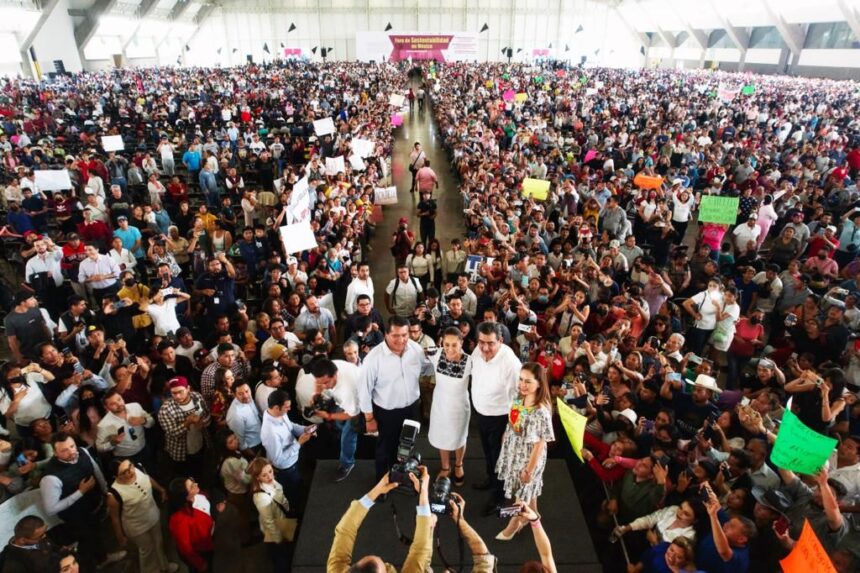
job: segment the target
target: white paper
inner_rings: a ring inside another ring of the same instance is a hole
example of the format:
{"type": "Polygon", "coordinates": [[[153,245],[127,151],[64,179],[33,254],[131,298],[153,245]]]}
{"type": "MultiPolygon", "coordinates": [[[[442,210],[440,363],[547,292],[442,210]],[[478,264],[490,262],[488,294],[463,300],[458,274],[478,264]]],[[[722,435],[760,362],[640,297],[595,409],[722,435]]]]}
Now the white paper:
{"type": "Polygon", "coordinates": [[[375,204],[384,205],[396,204],[398,202],[397,189],[395,185],[387,188],[375,188],[375,204]]]}
{"type": "Polygon", "coordinates": [[[354,138],[351,142],[351,148],[355,154],[362,158],[368,157],[372,155],[374,150],[374,143],[370,140],[359,138],[354,138]]]}
{"type": "Polygon", "coordinates": [[[327,157],[325,160],[326,174],[333,176],[341,172],[345,173],[346,171],[344,157],[340,156],[335,158],[331,158],[327,157]]]}
{"type": "Polygon", "coordinates": [[[597,94],[598,92],[599,91],[595,88],[586,88],[585,95],[588,96],[592,96],[597,94]]]}
{"type": "Polygon", "coordinates": [[[45,510],[42,502],[40,489],[31,489],[18,494],[0,504],[0,536],[4,539],[11,539],[14,535],[14,528],[18,521],[25,516],[30,515],[41,517],[50,528],[62,523],[62,520],[55,516],[49,516],[45,510]]]}
{"type": "Polygon", "coordinates": [[[303,222],[280,227],[280,231],[281,239],[287,254],[294,254],[317,247],[317,241],[313,233],[310,222],[303,222]]]}
{"type": "Polygon", "coordinates": [[[70,189],[73,187],[67,170],[62,169],[60,170],[38,170],[34,171],[35,181],[37,187],[43,191],[54,191],[70,189]]]}
{"type": "Polygon", "coordinates": [[[293,184],[293,188],[290,196],[289,205],[296,205],[303,197],[307,197],[309,200],[309,187],[307,176],[293,184]]]}
{"type": "Polygon", "coordinates": [[[391,94],[389,98],[389,104],[398,108],[404,106],[405,96],[401,94],[391,94]]]}
{"type": "Polygon", "coordinates": [[[367,168],[364,162],[357,154],[354,154],[349,157],[349,162],[353,170],[358,171],[363,171],[367,168]]]}
{"type": "Polygon", "coordinates": [[[335,128],[333,120],[330,116],[329,117],[314,121],[314,130],[316,135],[319,137],[335,133],[335,128]]]}
{"type": "Polygon", "coordinates": [[[295,203],[291,201],[287,208],[287,224],[290,224],[304,222],[309,222],[311,218],[310,201],[309,195],[306,191],[295,203]]]}
{"type": "Polygon", "coordinates": [[[123,139],[121,135],[113,135],[111,136],[102,136],[101,139],[103,148],[105,152],[125,150],[123,139]]]}

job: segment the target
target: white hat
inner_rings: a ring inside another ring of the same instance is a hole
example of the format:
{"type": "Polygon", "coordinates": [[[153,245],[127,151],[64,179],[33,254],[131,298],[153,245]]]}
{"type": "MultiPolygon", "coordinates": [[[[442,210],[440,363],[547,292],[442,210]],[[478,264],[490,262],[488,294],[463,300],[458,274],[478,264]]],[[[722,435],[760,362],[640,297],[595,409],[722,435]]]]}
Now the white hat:
{"type": "Polygon", "coordinates": [[[615,418],[622,417],[628,419],[634,426],[637,422],[637,415],[635,411],[629,408],[624,409],[624,410],[616,412],[615,418]]]}
{"type": "Polygon", "coordinates": [[[689,380],[686,380],[687,383],[696,386],[702,387],[708,390],[718,393],[722,391],[717,385],[716,379],[710,376],[702,374],[699,374],[696,379],[694,383],[689,380]]]}
{"type": "Polygon", "coordinates": [[[297,258],[293,256],[291,256],[287,258],[286,262],[288,266],[293,265],[297,265],[298,263],[297,258]]]}
{"type": "Polygon", "coordinates": [[[676,178],[672,180],[672,185],[678,185],[683,184],[683,180],[679,178],[676,178]]]}

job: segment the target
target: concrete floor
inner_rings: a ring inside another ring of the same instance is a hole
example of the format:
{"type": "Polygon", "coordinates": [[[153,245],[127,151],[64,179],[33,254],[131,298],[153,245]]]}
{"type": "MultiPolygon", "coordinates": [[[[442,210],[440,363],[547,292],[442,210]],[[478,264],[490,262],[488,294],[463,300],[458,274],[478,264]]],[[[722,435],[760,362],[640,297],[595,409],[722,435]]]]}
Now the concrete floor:
{"type": "Polygon", "coordinates": [[[409,228],[419,237],[419,226],[416,209],[419,198],[417,193],[410,193],[411,177],[409,170],[409,157],[415,142],[420,142],[439,180],[439,190],[432,195],[437,202],[436,236],[440,241],[443,251],[449,248],[451,239],[464,237],[465,230],[462,216],[462,203],[458,190],[458,183],[450,167],[447,154],[443,148],[433,119],[432,106],[428,101],[423,112],[418,113],[417,104],[411,112],[403,113],[404,119],[403,126],[397,129],[392,157],[392,170],[393,184],[398,188],[398,204],[383,206],[384,219],[378,225],[371,244],[373,251],[366,256],[371,266],[375,290],[375,306],[386,316],[383,294],[388,283],[395,275],[394,260],[390,253],[390,241],[400,217],[408,217],[410,221],[409,228]]]}

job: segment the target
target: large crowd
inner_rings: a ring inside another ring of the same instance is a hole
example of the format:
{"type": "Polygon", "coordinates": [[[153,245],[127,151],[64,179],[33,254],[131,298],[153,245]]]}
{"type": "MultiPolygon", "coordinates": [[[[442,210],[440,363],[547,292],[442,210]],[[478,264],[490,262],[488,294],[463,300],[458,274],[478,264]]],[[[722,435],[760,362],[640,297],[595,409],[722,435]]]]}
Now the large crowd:
{"type": "Polygon", "coordinates": [[[286,571],[311,480],[348,480],[362,449],[374,449],[378,484],[346,509],[332,544],[328,571],[386,571],[376,555],[353,559],[352,543],[361,522],[380,497],[411,484],[418,492],[415,539],[402,571],[424,571],[430,562],[439,483],[455,488],[448,507],[471,551],[475,571],[493,570],[492,544],[510,540],[529,524],[539,557],[522,570],[556,572],[550,541],[566,533],[543,530],[538,503],[548,458],[565,458],[598,554],[606,571],[774,571],[797,543],[806,520],[840,573],[855,571],[860,560],[860,404],[860,346],[854,342],[860,319],[860,147],[857,87],[854,83],[701,71],[588,69],[546,65],[292,63],[213,70],[124,70],[59,77],[50,82],[7,80],[0,96],[6,282],[0,290],[11,359],[2,367],[0,490],[4,500],[38,488],[43,513],[68,525],[51,528],[42,516],[22,516],[2,557],[2,571],[89,571],[136,554],[141,573],[176,571],[167,543],[191,571],[231,570],[246,548],[262,540],[275,571],[286,571]],[[395,162],[409,170],[416,209],[389,237],[372,238],[381,213],[375,195],[391,183],[393,93],[433,116],[459,189],[446,189],[420,141],[395,162]],[[770,456],[788,408],[811,430],[839,439],[826,464],[812,476],[776,465],[770,456]],[[464,233],[445,244],[436,236],[437,200],[445,192],[462,196],[464,233]],[[423,421],[440,460],[410,469],[402,445],[411,420],[423,421]],[[510,518],[489,547],[466,521],[465,501],[481,512],[510,518]],[[735,224],[700,221],[702,200],[710,196],[738,198],[735,224]],[[469,433],[479,433],[485,473],[468,487],[463,462],[469,433]],[[583,449],[575,453],[557,408],[572,408],[587,418],[583,449]],[[318,247],[298,251],[281,241],[280,227],[309,223],[318,247]],[[66,171],[69,188],[45,190],[44,170],[66,171]],[[332,477],[313,472],[315,459],[339,460],[332,477]],[[391,255],[396,275],[382,276],[373,269],[391,255]],[[105,152],[102,136],[120,136],[123,148],[105,152]],[[545,197],[528,180],[550,182],[545,197]],[[161,539],[162,512],[172,539],[161,539]]]}

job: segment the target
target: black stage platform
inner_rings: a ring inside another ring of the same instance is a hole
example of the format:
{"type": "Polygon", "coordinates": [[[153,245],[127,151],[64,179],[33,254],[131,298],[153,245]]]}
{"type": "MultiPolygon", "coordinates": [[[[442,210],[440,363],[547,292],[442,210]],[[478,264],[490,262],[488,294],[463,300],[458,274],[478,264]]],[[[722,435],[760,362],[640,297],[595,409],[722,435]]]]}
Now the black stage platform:
{"type": "MultiPolygon", "coordinates": [[[[351,501],[364,495],[374,485],[374,463],[370,460],[359,460],[348,479],[340,483],[333,483],[337,461],[319,460],[317,464],[292,562],[292,571],[296,573],[324,573],[335,526],[351,501]]],[[[602,572],[566,464],[561,460],[549,460],[544,477],[544,488],[538,504],[544,526],[551,540],[558,571],[602,572]]],[[[467,500],[466,515],[469,522],[485,541],[491,553],[499,557],[499,573],[515,572],[525,560],[539,559],[530,528],[526,527],[510,542],[501,542],[494,539],[507,523],[497,517],[482,517],[481,511],[489,497],[488,492],[472,490],[470,483],[483,479],[483,460],[467,459],[464,463],[468,483],[462,488],[454,488],[467,500]]],[[[410,538],[414,531],[414,509],[417,498],[394,493],[388,496],[389,501],[376,504],[366,518],[359,532],[354,550],[354,559],[369,554],[376,554],[399,569],[409,549],[397,540],[390,503],[395,502],[401,531],[410,538]]],[[[437,524],[445,558],[452,567],[458,566],[458,545],[455,525],[448,517],[442,517],[437,524]]],[[[468,547],[464,545],[464,572],[470,570],[471,559],[468,547]]],[[[433,552],[433,569],[438,572],[444,570],[437,552],[433,552]]],[[[428,461],[432,476],[438,471],[438,461],[428,461]]]]}

